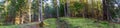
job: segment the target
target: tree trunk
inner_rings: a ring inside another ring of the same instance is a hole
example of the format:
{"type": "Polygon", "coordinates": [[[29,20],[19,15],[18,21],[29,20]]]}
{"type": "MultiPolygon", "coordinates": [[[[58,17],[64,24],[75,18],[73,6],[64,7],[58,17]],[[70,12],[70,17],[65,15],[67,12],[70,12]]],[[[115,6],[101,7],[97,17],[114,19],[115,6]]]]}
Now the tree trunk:
{"type": "Polygon", "coordinates": [[[64,9],[65,18],[66,16],[67,18],[70,14],[69,5],[69,0],[65,0],[64,9]]]}
{"type": "Polygon", "coordinates": [[[83,4],[85,4],[84,11],[84,15],[87,19],[88,17],[88,4],[87,0],[82,0],[86,3],[83,4]]]}
{"type": "Polygon", "coordinates": [[[31,22],[31,10],[32,0],[28,0],[28,12],[29,18],[29,22],[31,22]]]}
{"type": "Polygon", "coordinates": [[[110,15],[111,17],[109,10],[108,12],[109,5],[108,7],[109,3],[108,5],[108,0],[104,0],[102,1],[103,3],[103,20],[108,20],[109,22],[110,19],[110,15]]]}
{"type": "Polygon", "coordinates": [[[38,19],[40,23],[41,21],[40,26],[42,28],[43,28],[43,19],[42,10],[43,12],[42,7],[42,0],[38,0],[39,2],[39,19],[38,19]]]}

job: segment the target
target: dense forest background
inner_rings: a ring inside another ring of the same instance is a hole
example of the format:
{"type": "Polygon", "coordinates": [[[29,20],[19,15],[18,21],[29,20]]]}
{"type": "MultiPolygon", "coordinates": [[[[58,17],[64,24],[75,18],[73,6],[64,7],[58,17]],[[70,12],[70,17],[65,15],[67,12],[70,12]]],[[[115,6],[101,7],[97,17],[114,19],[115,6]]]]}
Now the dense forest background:
{"type": "Polygon", "coordinates": [[[0,23],[1,27],[3,25],[8,25],[13,24],[11,25],[17,24],[15,25],[22,24],[36,22],[41,22],[40,24],[44,25],[42,24],[44,24],[44,20],[51,18],[55,18],[59,21],[57,22],[58,24],[60,19],[61,21],[60,17],[67,17],[72,18],[70,17],[74,18],[72,17],[77,18],[85,18],[89,19],[98,20],[94,22],[104,21],[118,23],[120,23],[120,8],[119,10],[120,6],[120,0],[0,0],[0,23]]]}

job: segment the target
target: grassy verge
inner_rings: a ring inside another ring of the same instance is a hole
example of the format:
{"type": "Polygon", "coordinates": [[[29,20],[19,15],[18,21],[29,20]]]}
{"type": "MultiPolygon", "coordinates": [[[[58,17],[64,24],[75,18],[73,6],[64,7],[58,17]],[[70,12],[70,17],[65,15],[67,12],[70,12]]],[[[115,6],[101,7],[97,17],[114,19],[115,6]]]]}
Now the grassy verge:
{"type": "MultiPolygon", "coordinates": [[[[111,24],[107,22],[103,21],[101,21],[98,23],[95,22],[95,20],[82,18],[59,18],[62,20],[68,21],[66,22],[69,24],[69,28],[120,28],[120,24],[111,24]],[[114,26],[113,27],[113,25],[114,25],[114,26]]],[[[55,22],[56,22],[56,19],[54,18],[50,18],[45,20],[44,19],[45,26],[44,24],[44,28],[56,28],[57,26],[55,22]]],[[[10,26],[0,26],[0,28],[18,28],[23,27],[19,25],[12,25],[10,26]]],[[[30,25],[32,24],[27,24],[30,25]]],[[[24,26],[26,25],[22,25],[24,26]]]]}
{"type": "MultiPolygon", "coordinates": [[[[111,24],[105,21],[100,21],[99,23],[95,22],[95,20],[88,19],[82,18],[61,18],[61,20],[63,20],[67,21],[70,27],[70,28],[120,28],[119,25],[120,27],[120,24],[113,24],[109,25],[111,24]],[[114,25],[114,26],[113,27],[113,25],[114,25]]],[[[44,21],[49,24],[47,27],[52,28],[56,28],[55,19],[48,19],[44,21]]]]}
{"type": "Polygon", "coordinates": [[[55,24],[56,20],[55,18],[52,18],[44,20],[45,24],[44,27],[47,28],[56,28],[57,25],[55,24]]]}

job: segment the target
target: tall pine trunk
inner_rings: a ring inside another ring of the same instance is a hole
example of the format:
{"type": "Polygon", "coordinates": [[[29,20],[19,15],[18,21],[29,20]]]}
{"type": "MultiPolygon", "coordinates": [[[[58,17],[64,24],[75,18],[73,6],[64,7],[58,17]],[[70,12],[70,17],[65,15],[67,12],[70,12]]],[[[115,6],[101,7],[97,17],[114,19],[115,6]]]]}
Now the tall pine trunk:
{"type": "Polygon", "coordinates": [[[32,0],[28,0],[28,12],[29,18],[29,22],[31,22],[31,10],[32,0]]]}
{"type": "Polygon", "coordinates": [[[105,0],[101,1],[103,2],[103,20],[105,20],[109,21],[111,17],[111,13],[109,11],[110,9],[108,5],[109,5],[109,0],[105,0]]]}
{"type": "Polygon", "coordinates": [[[39,19],[38,19],[40,23],[41,21],[40,25],[40,28],[43,28],[43,19],[42,10],[43,12],[42,7],[42,0],[38,0],[39,2],[39,19]]]}
{"type": "Polygon", "coordinates": [[[70,13],[69,6],[69,0],[65,0],[64,3],[64,13],[65,17],[68,17],[70,13]]]}

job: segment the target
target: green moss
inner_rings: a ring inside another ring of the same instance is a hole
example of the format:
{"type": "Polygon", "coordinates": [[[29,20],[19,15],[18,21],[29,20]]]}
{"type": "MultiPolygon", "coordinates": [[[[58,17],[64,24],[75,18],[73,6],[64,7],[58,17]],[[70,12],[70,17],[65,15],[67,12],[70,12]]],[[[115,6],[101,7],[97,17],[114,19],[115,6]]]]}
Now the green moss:
{"type": "MultiPolygon", "coordinates": [[[[114,25],[115,28],[119,28],[120,28],[119,25],[120,27],[120,24],[115,24],[111,24],[105,21],[101,21],[98,23],[93,22],[96,20],[87,19],[83,18],[61,18],[59,19],[67,21],[70,27],[71,28],[113,28],[113,25],[114,25]]],[[[56,28],[57,27],[56,22],[56,18],[50,18],[43,21],[48,24],[50,25],[45,25],[44,28],[56,28]]],[[[16,25],[13,25],[9,26],[0,26],[0,28],[20,28],[22,26],[16,25]]]]}

